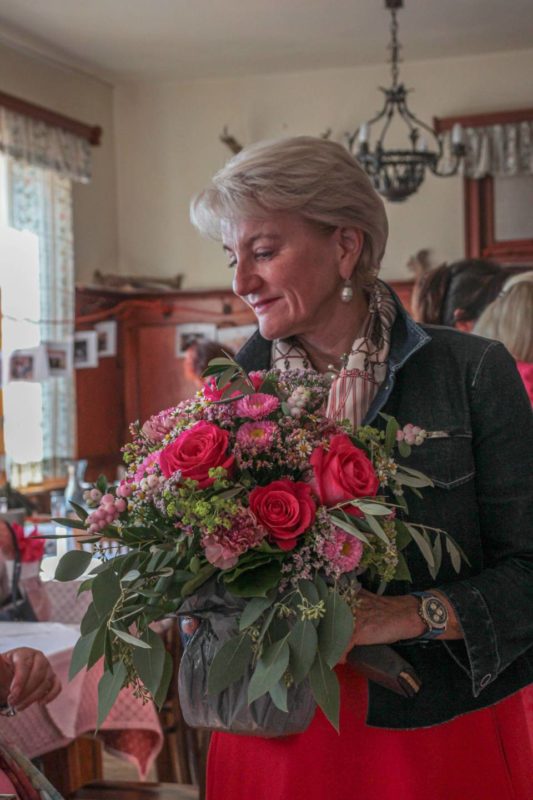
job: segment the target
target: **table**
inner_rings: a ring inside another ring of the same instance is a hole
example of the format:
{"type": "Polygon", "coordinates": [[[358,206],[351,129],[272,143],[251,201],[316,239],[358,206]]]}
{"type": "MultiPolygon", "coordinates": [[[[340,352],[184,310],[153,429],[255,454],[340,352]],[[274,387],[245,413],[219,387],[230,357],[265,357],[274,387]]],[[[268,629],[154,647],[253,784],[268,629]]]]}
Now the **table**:
{"type": "MultiPolygon", "coordinates": [[[[12,742],[29,757],[33,758],[65,747],[83,735],[95,730],[97,717],[97,685],[102,672],[102,664],[98,663],[88,673],[85,669],[68,682],[68,672],[72,649],[79,636],[78,624],[0,622],[0,652],[20,646],[31,646],[44,651],[63,684],[63,690],[57,698],[46,706],[34,705],[12,718],[0,717],[0,735],[4,740],[12,742]]],[[[136,765],[141,779],[145,778],[162,745],[163,736],[157,712],[152,702],[144,704],[128,689],[123,689],[97,735],[106,750],[136,765]]],[[[68,794],[65,788],[57,786],[63,793],[68,794]]],[[[70,792],[78,787],[69,786],[70,792]]]]}

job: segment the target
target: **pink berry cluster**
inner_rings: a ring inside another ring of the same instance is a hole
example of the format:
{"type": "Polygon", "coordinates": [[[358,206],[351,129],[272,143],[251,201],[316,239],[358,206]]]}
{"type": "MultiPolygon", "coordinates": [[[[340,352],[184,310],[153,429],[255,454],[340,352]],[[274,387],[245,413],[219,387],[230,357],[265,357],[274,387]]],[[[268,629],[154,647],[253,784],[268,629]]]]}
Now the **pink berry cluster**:
{"type": "Polygon", "coordinates": [[[300,418],[311,396],[311,391],[307,388],[299,385],[291,394],[286,401],[289,408],[291,416],[296,419],[300,418]]]}
{"type": "Polygon", "coordinates": [[[427,436],[427,431],[419,427],[408,423],[401,430],[397,431],[396,436],[397,441],[404,441],[407,445],[414,446],[422,445],[427,436]]]}
{"type": "Polygon", "coordinates": [[[115,521],[121,513],[125,511],[127,507],[127,503],[125,497],[119,495],[122,485],[117,488],[117,497],[110,493],[103,494],[96,489],[89,490],[90,499],[93,503],[98,501],[96,498],[96,492],[100,495],[98,507],[88,515],[85,523],[88,527],[88,532],[92,534],[101,532],[106,527],[115,521]]]}

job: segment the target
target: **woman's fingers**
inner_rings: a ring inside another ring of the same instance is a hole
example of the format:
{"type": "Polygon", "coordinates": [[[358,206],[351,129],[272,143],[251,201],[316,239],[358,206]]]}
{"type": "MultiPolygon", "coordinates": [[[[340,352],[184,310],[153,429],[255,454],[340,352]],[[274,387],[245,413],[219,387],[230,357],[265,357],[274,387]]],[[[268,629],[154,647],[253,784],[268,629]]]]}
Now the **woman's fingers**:
{"type": "Polygon", "coordinates": [[[14,671],[7,702],[21,710],[36,702],[48,702],[57,696],[59,682],[48,661],[44,654],[31,648],[18,648],[7,653],[3,656],[12,666],[14,671]]]}

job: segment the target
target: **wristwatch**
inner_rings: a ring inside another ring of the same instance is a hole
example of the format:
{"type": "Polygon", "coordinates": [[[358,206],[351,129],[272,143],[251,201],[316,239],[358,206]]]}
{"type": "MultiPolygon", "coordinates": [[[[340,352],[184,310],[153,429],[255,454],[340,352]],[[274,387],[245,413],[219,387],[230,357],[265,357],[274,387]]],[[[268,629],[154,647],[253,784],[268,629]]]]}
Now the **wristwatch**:
{"type": "Polygon", "coordinates": [[[419,601],[418,613],[427,628],[427,630],[417,638],[423,640],[430,640],[446,632],[448,623],[448,611],[444,603],[435,594],[425,591],[411,592],[411,594],[417,597],[419,601]]]}

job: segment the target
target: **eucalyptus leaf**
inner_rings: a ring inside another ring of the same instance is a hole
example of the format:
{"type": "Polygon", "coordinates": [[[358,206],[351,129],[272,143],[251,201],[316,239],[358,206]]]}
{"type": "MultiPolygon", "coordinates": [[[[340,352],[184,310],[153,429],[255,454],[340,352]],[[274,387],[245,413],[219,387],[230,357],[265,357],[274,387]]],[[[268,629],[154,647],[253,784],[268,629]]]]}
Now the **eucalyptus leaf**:
{"type": "Polygon", "coordinates": [[[317,703],[320,707],[335,729],[339,732],[340,696],[340,691],[338,681],[336,675],[327,665],[318,650],[315,661],[311,668],[309,675],[310,686],[314,697],[317,703]]]}
{"type": "Polygon", "coordinates": [[[216,654],[209,670],[208,679],[208,694],[218,694],[243,676],[252,657],[252,641],[246,633],[241,634],[227,641],[216,654]]]}
{"type": "Polygon", "coordinates": [[[459,573],[461,569],[461,555],[459,550],[454,541],[450,538],[446,536],[446,549],[450,557],[451,562],[454,569],[456,573],[459,573]]]}
{"type": "Polygon", "coordinates": [[[208,564],[199,570],[199,572],[190,580],[184,584],[181,590],[182,597],[185,597],[191,594],[213,575],[217,568],[212,565],[208,564]]]}
{"type": "Polygon", "coordinates": [[[326,613],[319,623],[318,632],[318,645],[319,651],[326,664],[332,668],[336,665],[348,646],[354,629],[354,618],[351,609],[335,590],[330,593],[325,603],[326,613]]]}
{"type": "Polygon", "coordinates": [[[229,584],[228,588],[234,595],[244,597],[266,597],[270,591],[278,585],[281,574],[281,567],[278,561],[273,561],[262,565],[256,569],[250,570],[240,575],[229,584]]]}
{"type": "Polygon", "coordinates": [[[93,600],[98,613],[102,616],[110,614],[121,594],[121,587],[118,575],[111,569],[104,573],[99,573],[94,579],[92,588],[93,600]]]}
{"type": "Polygon", "coordinates": [[[154,696],[157,692],[163,676],[166,651],[162,640],[160,636],[149,628],[142,633],[142,640],[147,644],[149,649],[136,647],[132,654],[133,663],[138,674],[143,684],[150,692],[154,696]]]}
{"type": "Polygon", "coordinates": [[[265,610],[271,606],[274,601],[274,597],[255,597],[250,600],[245,607],[240,617],[239,624],[239,630],[242,631],[254,623],[262,615],[265,610]]]}
{"type": "MultiPolygon", "coordinates": [[[[65,527],[72,528],[80,530],[87,532],[87,528],[84,522],[78,519],[74,519],[69,517],[58,517],[52,519],[52,523],[53,522],[65,527]]],[[[66,538],[61,536],[51,537],[54,538],[66,538]]]]}
{"type": "Polygon", "coordinates": [[[336,514],[330,513],[330,516],[334,519],[334,524],[340,528],[344,531],[356,537],[365,544],[370,545],[370,543],[368,539],[363,532],[358,529],[355,524],[336,514]]]}
{"type": "Polygon", "coordinates": [[[150,649],[150,644],[149,644],[141,639],[130,634],[115,627],[111,627],[112,632],[121,639],[127,643],[131,645],[137,649],[150,649]]]}
{"type": "Polygon", "coordinates": [[[97,629],[95,629],[86,635],[79,638],[75,645],[73,650],[70,664],[68,677],[69,681],[83,668],[87,666],[88,659],[97,633],[97,629]]]}
{"type": "Polygon", "coordinates": [[[83,637],[84,636],[97,629],[101,622],[101,619],[93,603],[91,603],[88,607],[80,623],[80,631],[83,637]]]}
{"type": "Polygon", "coordinates": [[[255,669],[251,677],[248,688],[248,703],[250,704],[260,697],[265,694],[278,682],[285,672],[288,666],[290,653],[287,641],[288,635],[285,638],[276,642],[269,646],[264,648],[261,658],[257,662],[255,669]]]}
{"type": "Polygon", "coordinates": [[[298,589],[304,597],[312,606],[316,606],[318,604],[320,599],[317,587],[315,585],[312,581],[308,580],[300,580],[298,583],[298,589]]]}
{"type": "Polygon", "coordinates": [[[373,533],[386,544],[389,545],[389,539],[386,534],[381,525],[371,514],[365,515],[365,520],[368,524],[373,533]]]}
{"type": "Polygon", "coordinates": [[[89,669],[104,655],[107,635],[108,635],[107,620],[103,620],[97,629],[93,641],[87,660],[87,669],[89,669]]]}
{"type": "Polygon", "coordinates": [[[429,567],[434,568],[435,566],[435,562],[431,546],[424,537],[413,525],[406,523],[406,525],[412,538],[418,547],[429,567]]]}
{"type": "Polygon", "coordinates": [[[434,568],[428,567],[431,577],[435,580],[440,569],[442,564],[442,546],[441,537],[438,533],[435,538],[432,550],[433,552],[434,564],[434,568]]]}
{"type": "Polygon", "coordinates": [[[287,699],[287,686],[283,683],[278,681],[269,691],[269,694],[274,704],[279,710],[283,712],[288,713],[287,699]]]}
{"type": "Polygon", "coordinates": [[[392,417],[389,417],[387,423],[385,435],[385,449],[388,455],[390,455],[396,443],[396,434],[400,427],[396,419],[392,417]]]}
{"type": "Polygon", "coordinates": [[[358,501],[357,504],[358,508],[366,515],[369,514],[375,516],[389,516],[391,513],[391,508],[382,504],[376,502],[368,501],[358,501]]]}
{"type": "Polygon", "coordinates": [[[114,666],[113,674],[106,670],[98,683],[98,710],[97,729],[99,729],[113,706],[126,679],[126,668],[123,662],[117,662],[114,666]]]}
{"type": "Polygon", "coordinates": [[[316,656],[318,645],[318,634],[311,620],[299,620],[292,628],[288,641],[290,652],[290,672],[296,684],[298,684],[307,676],[316,656]]]}
{"type": "Polygon", "coordinates": [[[407,474],[402,468],[399,467],[393,479],[398,483],[409,487],[420,488],[433,485],[430,479],[423,476],[419,477],[407,474]]]}
{"type": "Polygon", "coordinates": [[[174,670],[174,667],[172,659],[169,653],[165,651],[163,670],[160,683],[155,694],[153,696],[154,702],[159,709],[162,707],[167,697],[168,691],[172,678],[174,670]]]}
{"type": "Polygon", "coordinates": [[[405,458],[409,457],[411,453],[411,448],[405,441],[401,441],[399,442],[398,443],[398,450],[401,456],[405,458]]]}
{"type": "Polygon", "coordinates": [[[89,512],[82,506],[72,500],[68,502],[76,512],[81,520],[85,521],[89,515],[89,512]]]}
{"type": "Polygon", "coordinates": [[[71,550],[64,554],[58,563],[54,577],[57,580],[63,582],[73,580],[81,576],[87,569],[92,559],[92,554],[82,550],[71,550]]]}

